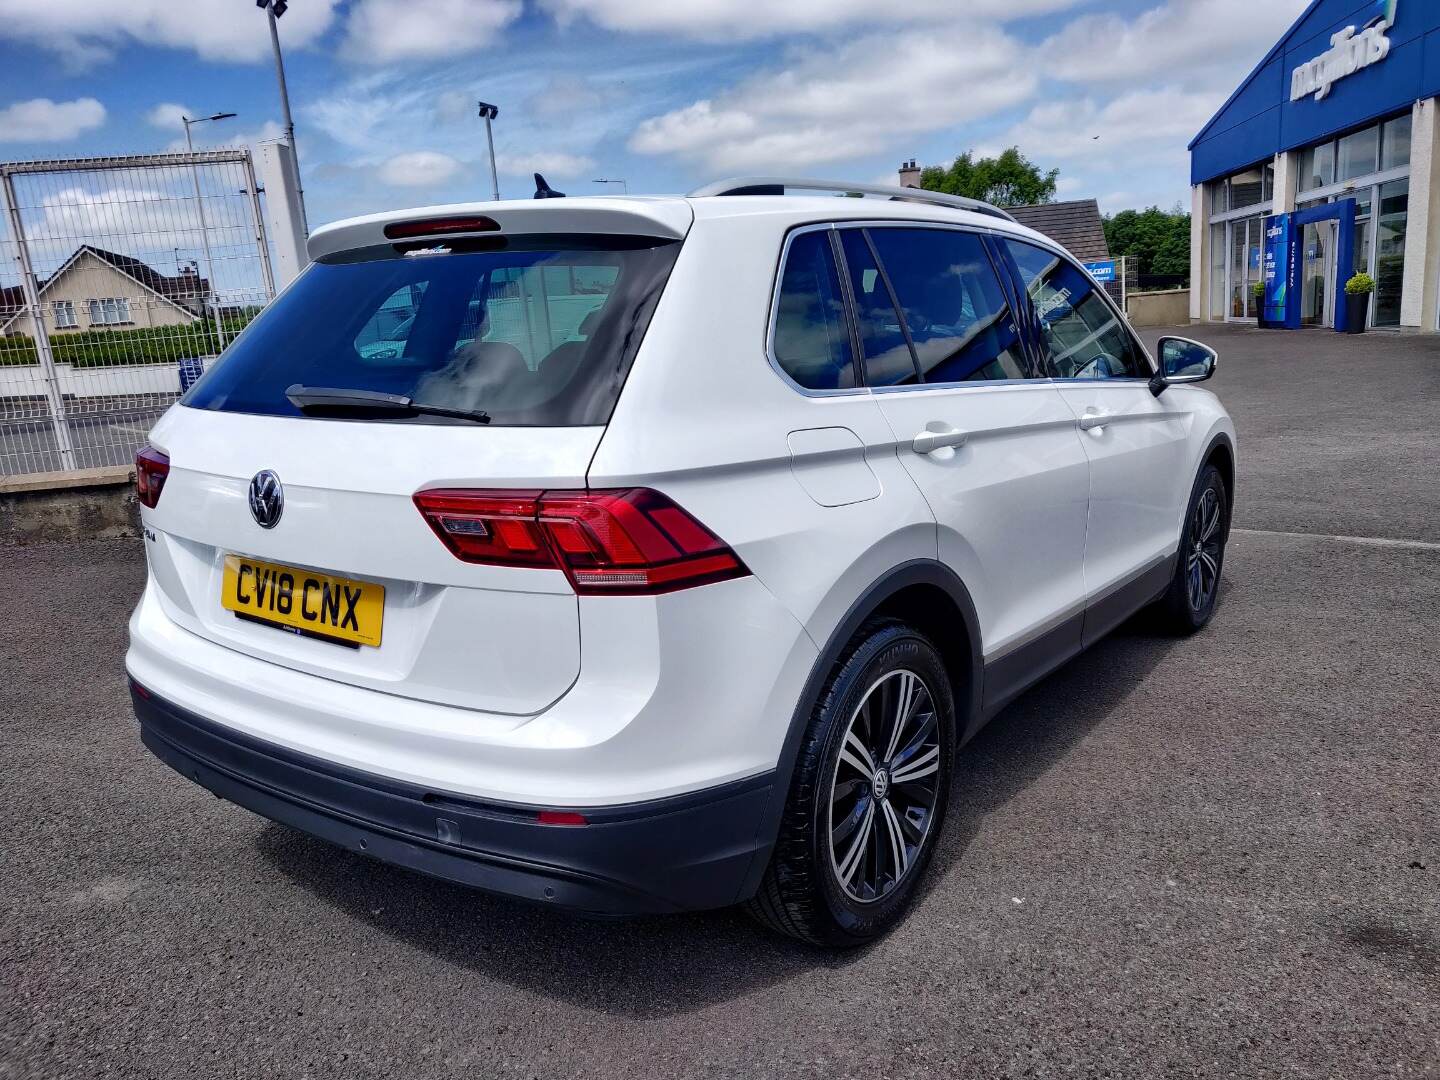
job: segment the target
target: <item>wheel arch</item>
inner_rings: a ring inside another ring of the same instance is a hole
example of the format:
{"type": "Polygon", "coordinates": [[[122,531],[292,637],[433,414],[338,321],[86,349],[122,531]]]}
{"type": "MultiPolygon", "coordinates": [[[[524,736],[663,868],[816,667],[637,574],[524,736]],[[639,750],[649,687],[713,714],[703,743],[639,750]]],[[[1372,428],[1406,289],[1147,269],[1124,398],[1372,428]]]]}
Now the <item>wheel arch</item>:
{"type": "Polygon", "coordinates": [[[804,732],[831,672],[859,630],[873,618],[892,616],[915,626],[935,643],[950,676],[955,698],[958,744],[978,729],[981,717],[983,654],[977,614],[968,589],[954,572],[936,560],[918,559],[893,567],[853,602],[822,647],[803,688],[789,724],[776,769],[776,780],[761,828],[763,844],[759,846],[738,900],[748,899],[758,889],[781,825],[804,732]]]}
{"type": "Polygon", "coordinates": [[[1233,518],[1235,496],[1236,468],[1234,444],[1229,435],[1222,431],[1211,439],[1201,460],[1201,470],[1212,464],[1216,466],[1225,485],[1227,506],[1227,529],[1229,520],[1233,518]]]}

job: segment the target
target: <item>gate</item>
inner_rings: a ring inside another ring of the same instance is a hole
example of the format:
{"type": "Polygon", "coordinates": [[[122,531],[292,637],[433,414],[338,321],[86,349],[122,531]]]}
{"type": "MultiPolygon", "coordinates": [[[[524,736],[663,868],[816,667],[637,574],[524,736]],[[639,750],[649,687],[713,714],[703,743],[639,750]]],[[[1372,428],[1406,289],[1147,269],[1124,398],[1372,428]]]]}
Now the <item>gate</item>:
{"type": "Polygon", "coordinates": [[[0,256],[0,476],[129,464],[156,419],[274,294],[275,289],[258,185],[248,149],[0,164],[0,256]]]}

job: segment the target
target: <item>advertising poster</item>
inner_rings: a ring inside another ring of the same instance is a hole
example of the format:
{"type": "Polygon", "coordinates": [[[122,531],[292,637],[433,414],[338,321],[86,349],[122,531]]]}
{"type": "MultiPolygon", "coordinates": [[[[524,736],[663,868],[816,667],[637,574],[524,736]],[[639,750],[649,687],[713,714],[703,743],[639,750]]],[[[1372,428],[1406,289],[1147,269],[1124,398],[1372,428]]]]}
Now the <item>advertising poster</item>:
{"type": "Polygon", "coordinates": [[[1278,324],[1285,322],[1290,283],[1294,274],[1294,229],[1292,215],[1287,213],[1266,218],[1262,270],[1264,284],[1263,317],[1268,322],[1278,324]]]}

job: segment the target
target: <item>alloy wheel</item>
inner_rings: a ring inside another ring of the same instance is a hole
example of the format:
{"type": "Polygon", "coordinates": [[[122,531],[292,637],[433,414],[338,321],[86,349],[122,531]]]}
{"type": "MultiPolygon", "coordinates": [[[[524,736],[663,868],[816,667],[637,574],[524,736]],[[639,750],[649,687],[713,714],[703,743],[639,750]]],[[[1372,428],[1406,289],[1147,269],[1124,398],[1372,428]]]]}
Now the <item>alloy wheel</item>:
{"type": "Polygon", "coordinates": [[[915,864],[931,829],[941,775],[940,723],[934,700],[924,681],[910,670],[895,670],[872,684],[850,717],[831,783],[828,824],[831,865],[837,881],[848,897],[863,904],[880,900],[895,889],[915,864]]]}
{"type": "Polygon", "coordinates": [[[1190,543],[1187,555],[1187,592],[1191,610],[1197,613],[1205,611],[1213,597],[1219,581],[1222,538],[1222,516],[1219,496],[1213,487],[1206,487],[1192,512],[1190,526],[1190,543]]]}

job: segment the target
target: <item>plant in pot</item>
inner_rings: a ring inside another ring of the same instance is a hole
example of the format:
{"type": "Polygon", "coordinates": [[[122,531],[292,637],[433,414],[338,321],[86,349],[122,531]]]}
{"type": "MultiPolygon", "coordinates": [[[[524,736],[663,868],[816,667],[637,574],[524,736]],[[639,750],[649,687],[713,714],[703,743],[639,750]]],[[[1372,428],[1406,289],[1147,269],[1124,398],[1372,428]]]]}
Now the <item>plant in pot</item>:
{"type": "Polygon", "coordinates": [[[1347,333],[1358,334],[1365,332],[1371,297],[1375,289],[1375,280],[1368,273],[1358,272],[1348,280],[1345,287],[1347,311],[1347,333]]]}
{"type": "Polygon", "coordinates": [[[1262,328],[1267,326],[1264,309],[1264,301],[1265,287],[1263,282],[1257,281],[1251,284],[1252,308],[1255,312],[1257,327],[1262,328]]]}

